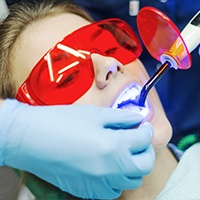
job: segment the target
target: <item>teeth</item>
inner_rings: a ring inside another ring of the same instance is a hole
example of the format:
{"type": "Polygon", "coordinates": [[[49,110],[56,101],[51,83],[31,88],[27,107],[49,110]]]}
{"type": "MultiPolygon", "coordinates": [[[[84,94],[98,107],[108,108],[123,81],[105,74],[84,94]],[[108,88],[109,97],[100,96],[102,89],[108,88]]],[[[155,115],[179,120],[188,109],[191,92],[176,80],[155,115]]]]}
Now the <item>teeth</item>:
{"type": "Polygon", "coordinates": [[[132,89],[127,91],[126,94],[128,98],[135,100],[136,96],[140,95],[139,94],[139,93],[138,89],[134,88],[132,88],[132,89]]]}
{"type": "Polygon", "coordinates": [[[127,88],[119,95],[119,96],[114,103],[112,107],[113,108],[118,108],[120,104],[122,104],[124,102],[129,101],[129,104],[131,99],[132,101],[136,100],[136,96],[137,98],[140,93],[141,87],[139,86],[133,86],[135,87],[127,88]]]}
{"type": "Polygon", "coordinates": [[[137,85],[135,85],[122,91],[122,92],[116,100],[113,105],[112,108],[119,109],[127,110],[131,112],[139,113],[140,114],[144,117],[149,113],[149,109],[147,104],[146,102],[145,107],[141,107],[137,106],[136,102],[137,96],[138,98],[141,90],[141,86],[137,85]]]}

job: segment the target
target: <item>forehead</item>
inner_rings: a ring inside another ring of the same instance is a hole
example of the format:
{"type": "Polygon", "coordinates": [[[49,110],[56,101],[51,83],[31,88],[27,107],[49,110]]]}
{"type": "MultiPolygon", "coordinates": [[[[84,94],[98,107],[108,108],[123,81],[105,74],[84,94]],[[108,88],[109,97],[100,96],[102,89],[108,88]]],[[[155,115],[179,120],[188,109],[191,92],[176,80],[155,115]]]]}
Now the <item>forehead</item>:
{"type": "Polygon", "coordinates": [[[89,22],[81,17],[74,14],[64,14],[60,15],[47,18],[35,23],[28,28],[28,29],[23,32],[21,39],[21,47],[22,47],[26,48],[23,50],[27,51],[27,48],[33,56],[32,52],[38,51],[38,55],[37,60],[41,57],[52,47],[59,41],[67,35],[77,29],[88,24],[89,24],[89,22]]]}
{"type": "Polygon", "coordinates": [[[13,49],[13,53],[14,57],[13,62],[14,70],[14,74],[19,81],[21,82],[26,79],[32,69],[42,56],[59,41],[63,39],[67,35],[77,29],[90,23],[85,19],[75,14],[65,13],[67,14],[62,14],[45,18],[32,24],[25,30],[22,33],[16,42],[13,49]],[[20,70],[24,72],[19,74],[20,70]]]}

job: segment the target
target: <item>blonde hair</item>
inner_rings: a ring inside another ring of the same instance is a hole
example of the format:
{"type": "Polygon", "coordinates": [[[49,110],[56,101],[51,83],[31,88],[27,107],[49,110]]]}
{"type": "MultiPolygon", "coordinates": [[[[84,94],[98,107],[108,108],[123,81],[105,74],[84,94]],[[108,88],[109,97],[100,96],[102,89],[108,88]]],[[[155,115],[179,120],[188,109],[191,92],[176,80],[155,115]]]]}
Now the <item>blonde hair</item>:
{"type": "Polygon", "coordinates": [[[13,72],[12,70],[12,66],[11,53],[14,45],[21,33],[33,23],[46,18],[52,16],[58,15],[64,13],[71,13],[76,14],[88,20],[89,21],[93,21],[91,17],[82,9],[79,7],[64,0],[44,0],[39,3],[35,3],[22,2],[14,5],[10,8],[10,12],[6,19],[2,20],[0,24],[0,98],[14,98],[17,90],[13,72]]]}

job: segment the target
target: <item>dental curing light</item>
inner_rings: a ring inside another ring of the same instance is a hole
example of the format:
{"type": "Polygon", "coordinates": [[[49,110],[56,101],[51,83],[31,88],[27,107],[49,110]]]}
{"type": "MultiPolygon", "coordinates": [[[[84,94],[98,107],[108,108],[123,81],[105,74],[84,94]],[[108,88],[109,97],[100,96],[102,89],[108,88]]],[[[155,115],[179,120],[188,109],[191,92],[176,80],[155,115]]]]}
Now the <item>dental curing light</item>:
{"type": "Polygon", "coordinates": [[[190,53],[197,47],[200,42],[200,11],[194,16],[186,26],[181,33],[179,31],[175,24],[162,12],[152,7],[147,6],[141,9],[137,17],[137,23],[139,32],[142,40],[145,46],[151,55],[156,59],[162,63],[162,65],[143,87],[138,98],[137,105],[143,107],[148,93],[153,86],[159,81],[170,68],[179,69],[186,69],[190,68],[191,64],[191,60],[190,53]]]}

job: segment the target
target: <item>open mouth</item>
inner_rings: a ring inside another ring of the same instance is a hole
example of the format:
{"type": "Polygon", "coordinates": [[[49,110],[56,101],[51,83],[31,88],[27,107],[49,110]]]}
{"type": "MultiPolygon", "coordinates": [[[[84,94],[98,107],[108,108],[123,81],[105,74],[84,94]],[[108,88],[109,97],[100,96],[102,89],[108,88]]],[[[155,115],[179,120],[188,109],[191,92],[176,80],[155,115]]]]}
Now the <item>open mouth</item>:
{"type": "Polygon", "coordinates": [[[112,108],[116,109],[120,109],[127,110],[131,112],[138,113],[142,115],[144,117],[146,117],[150,111],[148,104],[148,103],[146,100],[144,107],[141,107],[137,105],[138,97],[139,99],[140,92],[142,88],[140,85],[129,85],[120,93],[118,97],[115,101],[112,106],[112,108]]]}

